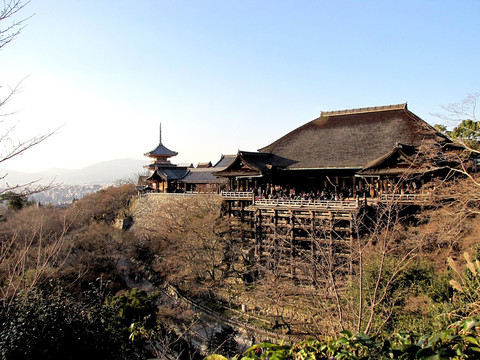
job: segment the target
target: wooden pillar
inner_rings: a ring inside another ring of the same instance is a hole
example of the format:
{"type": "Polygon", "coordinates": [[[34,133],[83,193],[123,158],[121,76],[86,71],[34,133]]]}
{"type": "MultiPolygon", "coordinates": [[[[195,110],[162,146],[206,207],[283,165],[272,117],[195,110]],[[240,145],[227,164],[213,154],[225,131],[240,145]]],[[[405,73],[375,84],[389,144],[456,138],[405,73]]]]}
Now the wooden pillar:
{"type": "MultiPolygon", "coordinates": [[[[349,223],[350,231],[350,248],[353,249],[354,247],[354,232],[353,225],[354,221],[354,217],[353,213],[350,217],[350,225],[349,223]]],[[[353,251],[350,251],[349,273],[349,275],[352,275],[353,273],[353,251]]]]}
{"type": "Polygon", "coordinates": [[[315,247],[315,241],[316,237],[315,230],[316,232],[315,221],[315,215],[314,211],[310,211],[310,222],[311,220],[310,226],[311,236],[310,234],[311,242],[311,261],[312,281],[312,285],[315,285],[316,273],[316,268],[315,247]]]}
{"type": "Polygon", "coordinates": [[[262,214],[260,209],[255,210],[255,218],[254,222],[255,230],[255,248],[254,250],[256,258],[261,254],[261,250],[262,230],[262,214]]]}
{"type": "Polygon", "coordinates": [[[296,273],[296,269],[294,248],[294,241],[295,237],[294,230],[294,225],[293,222],[291,226],[290,247],[290,269],[292,278],[295,278],[296,273]]]}

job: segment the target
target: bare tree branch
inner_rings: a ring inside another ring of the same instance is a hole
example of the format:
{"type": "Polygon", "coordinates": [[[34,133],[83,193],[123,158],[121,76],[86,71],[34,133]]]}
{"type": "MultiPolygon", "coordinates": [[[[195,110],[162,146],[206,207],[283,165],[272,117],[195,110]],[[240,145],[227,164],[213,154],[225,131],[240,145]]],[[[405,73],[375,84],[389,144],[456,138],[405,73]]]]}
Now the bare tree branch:
{"type": "Polygon", "coordinates": [[[19,20],[13,18],[30,3],[30,0],[3,0],[3,7],[0,11],[0,49],[1,49],[8,44],[14,40],[21,32],[25,28],[27,20],[29,20],[33,15],[26,17],[24,17],[19,20]],[[8,24],[5,22],[11,20],[8,24]]]}

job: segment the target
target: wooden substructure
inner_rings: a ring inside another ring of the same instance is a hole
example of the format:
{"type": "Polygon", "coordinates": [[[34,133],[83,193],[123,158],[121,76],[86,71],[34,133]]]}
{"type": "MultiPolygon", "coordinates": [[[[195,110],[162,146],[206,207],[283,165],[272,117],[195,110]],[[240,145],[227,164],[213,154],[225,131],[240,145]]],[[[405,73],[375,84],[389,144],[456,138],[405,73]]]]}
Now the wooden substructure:
{"type": "Polygon", "coordinates": [[[284,201],[274,200],[257,200],[246,197],[228,198],[223,196],[225,213],[231,218],[233,226],[240,226],[243,230],[243,239],[246,251],[252,256],[252,273],[259,275],[266,271],[272,272],[280,276],[287,276],[302,282],[316,283],[325,278],[325,274],[333,271],[347,273],[352,270],[351,246],[354,239],[354,220],[363,207],[358,201],[324,201],[314,202],[291,200],[284,201]]]}

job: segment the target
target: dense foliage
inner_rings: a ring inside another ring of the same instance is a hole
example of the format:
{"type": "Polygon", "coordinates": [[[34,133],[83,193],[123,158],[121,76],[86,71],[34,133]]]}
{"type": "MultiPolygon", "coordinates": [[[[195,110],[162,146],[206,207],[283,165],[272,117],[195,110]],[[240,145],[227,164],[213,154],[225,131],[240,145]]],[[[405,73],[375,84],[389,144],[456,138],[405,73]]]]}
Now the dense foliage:
{"type": "MultiPolygon", "coordinates": [[[[125,358],[171,354],[191,359],[199,355],[187,338],[205,325],[197,312],[166,297],[160,298],[132,288],[148,284],[152,290],[167,281],[195,300],[223,312],[221,304],[239,308],[239,304],[260,308],[271,318],[260,324],[268,330],[286,333],[302,330],[316,339],[289,345],[259,344],[246,353],[246,357],[308,358],[306,354],[317,357],[356,358],[371,359],[391,356],[419,358],[438,348],[448,354],[462,350],[466,354],[476,351],[479,280],[477,225],[479,190],[458,182],[443,190],[455,196],[447,205],[420,213],[415,223],[397,220],[373,233],[362,248],[362,265],[345,282],[336,303],[330,292],[335,282],[303,289],[299,295],[297,283],[265,268],[258,268],[262,275],[253,282],[245,281],[244,273],[252,268],[252,258],[237,239],[242,229],[233,229],[219,215],[219,206],[208,198],[184,199],[157,207],[142,219],[135,217],[135,223],[127,232],[116,221],[133,215],[130,205],[135,188],[129,185],[104,190],[88,196],[66,209],[32,206],[7,211],[0,225],[1,334],[0,345],[6,359],[17,358],[65,356],[64,344],[82,349],[68,356],[89,356],[89,351],[125,358]],[[357,326],[360,303],[365,325],[372,313],[370,333],[361,335],[357,326]],[[464,265],[458,263],[460,254],[466,250],[473,252],[464,265]],[[92,291],[91,283],[102,284],[101,291],[92,291]],[[346,332],[339,333],[339,329],[355,329],[356,335],[346,332]],[[458,266],[447,269],[448,256],[454,258],[449,262],[458,266]],[[402,262],[403,254],[409,252],[414,255],[402,262]],[[361,273],[362,289],[357,276],[361,273]],[[408,349],[408,356],[399,352],[408,349]],[[344,311],[341,319],[337,309],[344,311]]],[[[236,352],[236,333],[231,327],[217,326],[221,331],[209,332],[206,347],[210,352],[232,357],[236,352]]],[[[329,276],[345,279],[344,275],[319,271],[316,277],[329,276]]]]}
{"type": "Polygon", "coordinates": [[[123,318],[120,313],[120,307],[112,300],[108,305],[104,300],[106,295],[95,289],[84,293],[82,298],[78,299],[57,286],[50,285],[40,289],[16,296],[7,308],[0,308],[0,353],[2,359],[84,359],[91,358],[114,359],[127,359],[144,358],[146,355],[143,342],[133,342],[128,340],[129,336],[128,327],[118,320],[123,318]]]}
{"type": "MultiPolygon", "coordinates": [[[[407,333],[396,333],[394,338],[384,339],[378,336],[369,336],[361,333],[354,335],[348,331],[342,331],[337,339],[328,339],[323,341],[313,340],[308,340],[290,345],[278,345],[270,343],[261,343],[253,346],[242,356],[235,357],[236,359],[251,360],[265,359],[276,360],[313,359],[357,360],[396,359],[416,359],[420,360],[445,359],[478,359],[480,355],[480,318],[473,317],[453,324],[445,330],[437,332],[429,336],[425,335],[415,335],[407,333]]],[[[227,358],[217,355],[210,355],[205,360],[222,360],[227,358]]]]}

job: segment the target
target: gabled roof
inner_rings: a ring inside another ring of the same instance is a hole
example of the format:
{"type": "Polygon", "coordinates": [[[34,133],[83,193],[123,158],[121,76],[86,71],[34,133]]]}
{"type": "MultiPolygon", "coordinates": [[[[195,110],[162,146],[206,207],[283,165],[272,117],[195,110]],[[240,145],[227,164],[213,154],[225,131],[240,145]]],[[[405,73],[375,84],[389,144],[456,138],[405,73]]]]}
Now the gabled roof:
{"type": "Polygon", "coordinates": [[[414,161],[412,157],[419,151],[416,147],[404,144],[397,144],[397,146],[389,152],[378,158],[366,164],[363,169],[370,169],[374,168],[383,167],[386,165],[391,163],[398,164],[399,161],[410,164],[414,161]]]}
{"type": "Polygon", "coordinates": [[[211,161],[208,162],[198,163],[197,168],[211,168],[212,166],[212,165],[211,161]]]}
{"type": "Polygon", "coordinates": [[[237,155],[233,161],[224,169],[215,173],[217,176],[263,176],[271,172],[272,168],[281,169],[286,168],[294,162],[280,157],[274,154],[257,152],[238,151],[237,155]]]}
{"type": "Polygon", "coordinates": [[[453,148],[447,145],[433,142],[426,142],[418,147],[408,146],[400,143],[395,149],[381,157],[369,163],[361,170],[356,173],[361,176],[383,176],[414,175],[425,174],[456,168],[461,165],[461,161],[457,154],[463,150],[457,147],[453,148]]]}
{"type": "Polygon", "coordinates": [[[219,183],[224,183],[228,180],[222,178],[218,178],[213,171],[214,171],[214,168],[198,168],[194,169],[189,169],[189,171],[186,175],[181,181],[183,183],[187,183],[206,184],[210,183],[212,184],[219,183]]]}
{"type": "Polygon", "coordinates": [[[292,131],[266,147],[259,149],[260,153],[269,153],[292,161],[287,169],[360,169],[366,164],[390,152],[400,143],[416,146],[419,146],[424,139],[434,139],[446,141],[446,137],[424,121],[408,110],[406,104],[326,112],[322,112],[320,117],[292,131]]]}
{"type": "Polygon", "coordinates": [[[215,169],[216,167],[216,170],[220,170],[225,168],[229,166],[235,159],[237,155],[224,155],[222,154],[220,159],[214,166],[215,169]]]}
{"type": "Polygon", "coordinates": [[[396,175],[403,174],[409,169],[411,173],[419,168],[421,162],[416,161],[418,156],[418,148],[399,143],[393,150],[382,156],[366,164],[363,169],[356,173],[360,175],[396,175]]]}

